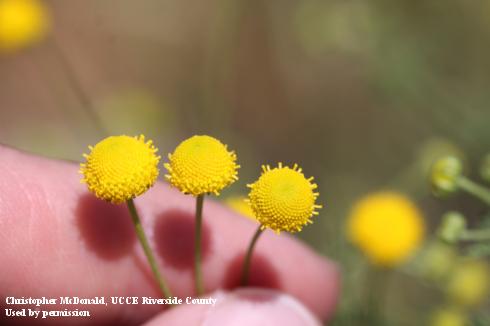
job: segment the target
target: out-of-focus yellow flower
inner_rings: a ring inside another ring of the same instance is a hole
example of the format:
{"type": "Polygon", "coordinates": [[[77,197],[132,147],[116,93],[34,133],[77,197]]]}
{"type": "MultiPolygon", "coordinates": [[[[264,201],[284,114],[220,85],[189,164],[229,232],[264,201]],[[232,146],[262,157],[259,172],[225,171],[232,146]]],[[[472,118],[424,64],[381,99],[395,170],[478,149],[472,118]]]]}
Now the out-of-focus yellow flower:
{"type": "Polygon", "coordinates": [[[419,266],[422,274],[427,277],[435,281],[445,280],[457,260],[457,254],[454,247],[442,242],[438,241],[433,241],[424,251],[419,262],[419,266]]]}
{"type": "Polygon", "coordinates": [[[242,215],[252,219],[256,221],[255,216],[249,202],[246,201],[246,197],[242,196],[233,196],[228,198],[227,198],[225,202],[227,206],[234,210],[236,212],[241,214],[242,215]]]}
{"type": "Polygon", "coordinates": [[[169,163],[163,164],[169,172],[165,177],[175,187],[185,194],[191,194],[195,196],[211,193],[218,195],[222,189],[238,180],[237,171],[240,166],[236,164],[236,154],[232,151],[228,151],[226,146],[218,140],[209,136],[204,135],[202,136],[194,136],[182,142],[175,150],[173,154],[169,154],[169,163]]]}
{"type": "Polygon", "coordinates": [[[314,215],[318,215],[317,209],[322,207],[314,203],[319,194],[314,191],[318,186],[313,182],[313,177],[306,179],[301,169],[295,164],[292,169],[279,163],[278,167],[271,169],[270,166],[262,166],[263,173],[255,183],[248,185],[251,189],[249,196],[249,201],[255,217],[261,224],[263,228],[269,228],[277,232],[284,231],[293,233],[300,231],[305,224],[312,223],[311,218],[314,215]]]}
{"type": "Polygon", "coordinates": [[[490,288],[490,270],[488,266],[484,261],[472,260],[467,260],[456,266],[447,284],[447,294],[456,304],[467,306],[473,306],[477,305],[487,298],[490,288]]]}
{"type": "Polygon", "coordinates": [[[123,135],[107,137],[93,147],[89,147],[91,151],[88,155],[84,154],[87,163],[82,163],[80,172],[84,175],[82,182],[87,184],[88,188],[92,192],[99,198],[117,204],[122,203],[143,193],[154,184],[159,173],[158,164],[160,157],[156,155],[157,150],[153,145],[151,140],[146,142],[144,136],[135,137],[131,137],[123,135]]]}
{"type": "Polygon", "coordinates": [[[434,313],[431,319],[430,326],[468,326],[468,318],[466,314],[459,310],[454,308],[446,308],[438,310],[434,313]]]}
{"type": "Polygon", "coordinates": [[[0,51],[13,51],[28,46],[41,40],[46,34],[49,28],[49,24],[48,15],[46,9],[41,2],[34,0],[0,0],[0,51]]]}
{"type": "Polygon", "coordinates": [[[355,204],[348,220],[347,229],[350,240],[361,249],[371,262],[388,267],[402,263],[418,248],[423,238],[425,226],[424,221],[418,208],[407,198],[402,194],[391,192],[380,192],[365,197],[355,204]]]}

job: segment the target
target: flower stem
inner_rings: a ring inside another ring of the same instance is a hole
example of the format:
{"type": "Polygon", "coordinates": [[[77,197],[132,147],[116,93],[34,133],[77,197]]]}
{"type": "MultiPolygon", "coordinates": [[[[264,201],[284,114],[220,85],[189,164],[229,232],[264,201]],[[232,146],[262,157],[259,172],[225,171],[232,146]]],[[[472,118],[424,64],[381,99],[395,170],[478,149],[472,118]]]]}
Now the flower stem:
{"type": "Polygon", "coordinates": [[[135,207],[133,199],[129,199],[127,202],[127,205],[130,212],[137,236],[143,248],[145,254],[150,265],[154,275],[162,292],[163,296],[169,298],[173,296],[170,290],[162,276],[158,268],[156,260],[150,247],[146,236],[143,229],[139,216],[135,207]]]}
{"type": "Polygon", "coordinates": [[[251,241],[247,250],[244,262],[241,278],[240,283],[242,286],[246,286],[248,284],[250,271],[251,261],[253,251],[256,243],[259,237],[262,233],[263,232],[262,225],[259,225],[251,241]]]}
{"type": "Polygon", "coordinates": [[[486,229],[467,230],[463,232],[460,236],[460,239],[466,241],[490,241],[490,228],[484,228],[486,229]]]}
{"type": "Polygon", "coordinates": [[[385,324],[385,317],[382,310],[386,303],[387,292],[391,273],[388,269],[382,267],[369,265],[365,277],[364,292],[364,304],[363,309],[360,315],[359,325],[371,325],[376,326],[385,324]]]}
{"type": "Polygon", "coordinates": [[[478,184],[467,178],[463,176],[462,176],[457,179],[458,186],[465,191],[480,199],[488,205],[490,205],[490,190],[485,187],[478,184]]]}
{"type": "Polygon", "coordinates": [[[202,274],[201,266],[202,248],[201,244],[202,240],[202,214],[204,198],[203,194],[196,196],[196,210],[195,215],[196,219],[195,226],[195,281],[195,287],[197,295],[202,295],[204,292],[204,288],[202,274]]]}

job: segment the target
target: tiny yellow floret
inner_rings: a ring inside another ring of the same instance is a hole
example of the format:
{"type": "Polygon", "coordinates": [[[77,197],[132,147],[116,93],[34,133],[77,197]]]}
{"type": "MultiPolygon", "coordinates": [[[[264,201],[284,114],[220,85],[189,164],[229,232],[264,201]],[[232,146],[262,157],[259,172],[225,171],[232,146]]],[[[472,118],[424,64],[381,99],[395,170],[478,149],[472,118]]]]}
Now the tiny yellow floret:
{"type": "Polygon", "coordinates": [[[13,51],[28,46],[41,40],[46,34],[49,28],[48,15],[45,8],[42,3],[36,0],[0,0],[0,51],[13,51]]]}
{"type": "Polygon", "coordinates": [[[317,210],[322,206],[314,204],[319,194],[314,190],[318,187],[313,181],[313,177],[306,179],[300,168],[295,164],[292,168],[283,166],[280,162],[278,167],[271,169],[268,165],[262,167],[263,172],[259,178],[255,183],[248,185],[251,189],[248,198],[253,212],[256,218],[261,224],[263,228],[269,228],[278,233],[284,231],[293,233],[301,230],[303,226],[312,222],[311,217],[318,214],[317,210]]]}
{"type": "Polygon", "coordinates": [[[233,151],[228,151],[227,146],[222,143],[218,140],[212,137],[204,135],[196,135],[186,140],[179,144],[173,153],[168,156],[169,162],[164,164],[165,168],[170,172],[165,177],[171,184],[185,194],[190,194],[195,196],[212,193],[218,196],[222,189],[239,179],[237,170],[240,166],[236,164],[237,157],[233,151]]]}
{"type": "Polygon", "coordinates": [[[110,136],[101,141],[93,147],[89,146],[91,151],[88,155],[84,154],[87,163],[82,163],[80,172],[83,174],[82,182],[87,184],[89,190],[95,194],[98,198],[117,204],[122,203],[143,193],[155,183],[159,173],[158,166],[160,156],[156,155],[157,150],[153,145],[151,140],[145,142],[145,137],[142,135],[136,137],[123,136],[110,136]]]}
{"type": "Polygon", "coordinates": [[[419,246],[423,238],[425,227],[424,221],[420,212],[413,202],[402,194],[391,192],[381,192],[373,194],[367,196],[354,205],[350,216],[348,220],[347,228],[348,236],[353,244],[357,245],[372,263],[388,267],[394,266],[404,262],[419,246]]]}

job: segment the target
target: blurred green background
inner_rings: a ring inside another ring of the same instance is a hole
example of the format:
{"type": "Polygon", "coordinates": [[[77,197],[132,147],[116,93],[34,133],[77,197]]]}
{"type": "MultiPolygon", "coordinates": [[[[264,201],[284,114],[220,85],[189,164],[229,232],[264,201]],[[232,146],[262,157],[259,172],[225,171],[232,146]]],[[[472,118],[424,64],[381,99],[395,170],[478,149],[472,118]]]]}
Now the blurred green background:
{"type": "MultiPolygon", "coordinates": [[[[341,262],[344,270],[344,295],[335,324],[349,325],[345,318],[359,294],[358,282],[365,264],[344,239],[344,222],[352,203],[362,194],[381,189],[397,189],[409,194],[421,206],[431,230],[439,223],[441,213],[450,208],[464,210],[471,223],[486,207],[474,199],[460,194],[448,202],[432,199],[426,177],[431,162],[441,154],[462,153],[468,163],[470,175],[477,177],[478,160],[490,149],[490,0],[421,0],[256,1],[178,1],[170,0],[68,1],[44,1],[50,13],[51,30],[45,41],[21,51],[0,55],[0,143],[52,157],[80,161],[87,147],[109,134],[144,134],[153,139],[163,155],[173,150],[181,140],[195,134],[209,134],[222,140],[236,151],[241,166],[239,182],[225,192],[224,196],[246,193],[245,185],[258,177],[261,164],[299,163],[308,176],[315,175],[320,191],[320,202],[325,206],[318,218],[299,235],[319,251],[341,262]]],[[[440,295],[401,271],[395,275],[385,310],[400,325],[421,325],[426,315],[436,304],[440,295]]]]}

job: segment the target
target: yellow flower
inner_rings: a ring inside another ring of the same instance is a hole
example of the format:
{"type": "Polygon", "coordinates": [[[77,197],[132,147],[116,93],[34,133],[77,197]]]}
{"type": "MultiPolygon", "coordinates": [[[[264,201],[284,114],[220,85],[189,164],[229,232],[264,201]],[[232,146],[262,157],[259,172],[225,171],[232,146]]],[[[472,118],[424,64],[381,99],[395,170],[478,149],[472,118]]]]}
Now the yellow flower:
{"type": "Polygon", "coordinates": [[[117,204],[124,202],[143,193],[154,184],[159,173],[158,164],[160,157],[156,155],[157,150],[153,145],[152,140],[145,142],[145,136],[131,137],[123,135],[121,136],[113,136],[106,138],[93,147],[89,146],[91,153],[83,156],[86,158],[86,163],[82,163],[80,172],[84,175],[82,182],[87,184],[88,188],[92,192],[99,198],[117,204]]]}
{"type": "Polygon", "coordinates": [[[163,164],[169,172],[165,177],[171,184],[185,194],[191,194],[195,196],[210,193],[218,195],[222,189],[238,180],[237,171],[239,167],[236,163],[236,154],[232,151],[227,151],[227,146],[223,144],[218,140],[212,137],[203,135],[204,136],[194,136],[182,142],[175,150],[173,154],[169,154],[169,163],[163,164]]]}
{"type": "Polygon", "coordinates": [[[440,241],[432,241],[424,250],[418,263],[419,269],[422,275],[436,282],[445,281],[447,276],[453,267],[457,260],[457,254],[454,246],[449,245],[440,241]]]}
{"type": "Polygon", "coordinates": [[[487,298],[490,288],[490,271],[488,266],[484,261],[468,260],[456,266],[454,271],[447,284],[447,292],[450,298],[457,304],[467,306],[473,306],[478,304],[487,298]]]}
{"type": "Polygon", "coordinates": [[[255,183],[247,186],[251,188],[249,195],[249,201],[256,218],[261,224],[263,228],[269,228],[277,232],[284,231],[293,233],[301,230],[304,225],[312,222],[311,217],[319,214],[315,210],[322,207],[314,203],[319,194],[313,191],[317,188],[316,184],[312,183],[313,177],[306,179],[301,169],[296,164],[290,168],[279,163],[278,167],[272,169],[268,166],[262,166],[263,173],[255,183]]]}
{"type": "Polygon", "coordinates": [[[463,313],[463,312],[453,308],[445,308],[437,311],[433,314],[430,325],[433,326],[465,326],[469,325],[468,323],[468,319],[467,315],[463,313]]]}
{"type": "Polygon", "coordinates": [[[43,5],[37,0],[0,0],[0,51],[12,51],[40,41],[45,35],[49,27],[47,12],[43,5]]]}
{"type": "Polygon", "coordinates": [[[371,262],[388,267],[402,263],[419,247],[424,233],[424,221],[417,207],[407,198],[400,194],[392,192],[381,192],[367,196],[359,201],[354,207],[348,220],[347,230],[350,240],[361,249],[371,262]]]}
{"type": "Polygon", "coordinates": [[[236,212],[242,215],[252,219],[255,220],[255,216],[249,202],[248,201],[247,202],[245,197],[239,196],[234,196],[227,198],[225,202],[228,207],[229,207],[236,212]]]}

